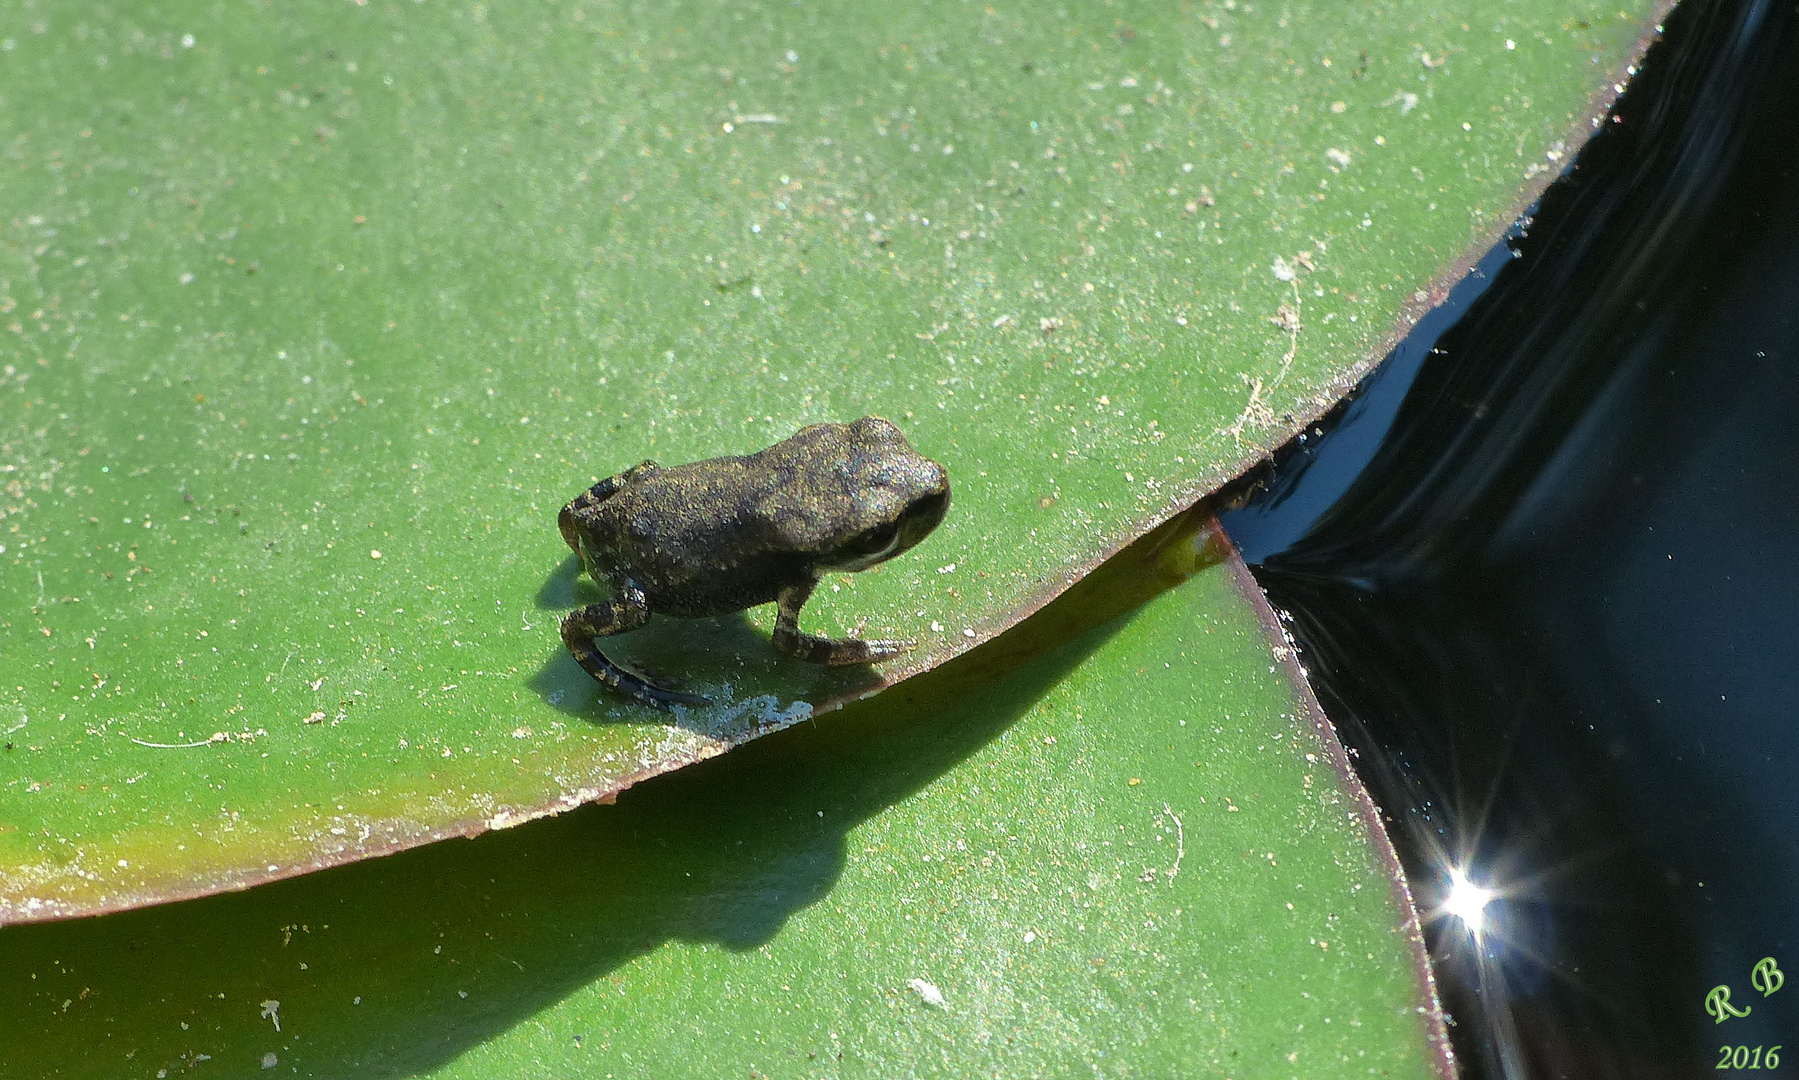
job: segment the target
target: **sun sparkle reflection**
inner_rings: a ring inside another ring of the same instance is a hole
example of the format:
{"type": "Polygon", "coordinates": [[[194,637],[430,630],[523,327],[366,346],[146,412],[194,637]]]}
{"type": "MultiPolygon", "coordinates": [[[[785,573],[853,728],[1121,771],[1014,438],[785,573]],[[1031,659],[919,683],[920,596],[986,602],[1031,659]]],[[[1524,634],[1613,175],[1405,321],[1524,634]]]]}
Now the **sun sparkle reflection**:
{"type": "Polygon", "coordinates": [[[1486,905],[1497,895],[1496,891],[1473,884],[1461,869],[1453,868],[1449,871],[1451,887],[1443,906],[1444,911],[1459,918],[1471,933],[1478,938],[1484,929],[1486,905]]]}

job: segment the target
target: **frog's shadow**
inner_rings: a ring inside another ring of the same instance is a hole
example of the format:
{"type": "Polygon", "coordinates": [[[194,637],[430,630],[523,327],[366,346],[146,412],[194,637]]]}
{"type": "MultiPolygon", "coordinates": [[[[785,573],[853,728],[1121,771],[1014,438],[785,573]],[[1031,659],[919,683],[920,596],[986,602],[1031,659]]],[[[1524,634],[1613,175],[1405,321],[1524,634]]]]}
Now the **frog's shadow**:
{"type": "MultiPolygon", "coordinates": [[[[883,680],[867,665],[829,668],[780,657],[773,651],[767,632],[755,624],[745,610],[713,618],[687,619],[653,615],[645,627],[598,643],[609,659],[662,685],[711,697],[720,707],[653,715],[666,722],[715,735],[721,711],[754,696],[773,695],[781,709],[791,702],[841,698],[883,685],[883,680]]],[[[651,710],[601,686],[576,663],[552,632],[553,644],[541,668],[528,680],[532,689],[560,711],[595,722],[642,722],[651,710]]],[[[547,577],[534,598],[538,609],[562,613],[606,598],[607,591],[583,579],[580,561],[571,554],[547,577]]]]}

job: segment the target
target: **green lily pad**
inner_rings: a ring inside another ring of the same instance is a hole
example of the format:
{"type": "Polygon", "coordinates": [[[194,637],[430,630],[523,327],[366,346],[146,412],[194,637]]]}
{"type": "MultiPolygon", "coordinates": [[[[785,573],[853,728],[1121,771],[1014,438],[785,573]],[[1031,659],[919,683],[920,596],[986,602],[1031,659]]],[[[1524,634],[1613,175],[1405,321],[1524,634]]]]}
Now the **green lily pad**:
{"type": "Polygon", "coordinates": [[[0,53],[7,208],[0,249],[0,730],[0,922],[64,917],[226,889],[555,812],[722,750],[945,661],[1015,623],[1124,545],[1268,451],[1326,406],[1540,186],[1622,77],[1655,3],[1518,2],[1473,21],[1424,0],[1369,6],[1227,3],[1132,8],[920,3],[840,15],[805,5],[374,2],[313,10],[171,2],[151,8],[20,7],[0,53]],[[554,622],[589,597],[553,525],[558,506],[591,482],[647,457],[674,462],[762,447],[807,422],[886,414],[951,471],[956,504],[939,534],[895,564],[829,582],[806,613],[809,629],[917,639],[912,655],[876,669],[827,672],[772,657],[767,612],[633,635],[627,655],[720,702],[671,722],[601,694],[562,652],[554,622]]]}
{"type": "Polygon", "coordinates": [[[1192,518],[1156,536],[1155,556],[1121,575],[1111,565],[1047,610],[986,646],[883,695],[626,793],[616,805],[227,896],[80,921],[0,930],[8,962],[0,978],[0,1059],[24,1076],[256,1075],[261,1067],[328,1077],[1274,1075],[1429,1077],[1451,1075],[1409,901],[1389,887],[1390,857],[1370,806],[1338,785],[1349,766],[1291,663],[1272,656],[1263,621],[1272,618],[1241,566],[1192,518]],[[1149,581],[1165,584],[1197,569],[1191,580],[1121,616],[1149,581]]]}

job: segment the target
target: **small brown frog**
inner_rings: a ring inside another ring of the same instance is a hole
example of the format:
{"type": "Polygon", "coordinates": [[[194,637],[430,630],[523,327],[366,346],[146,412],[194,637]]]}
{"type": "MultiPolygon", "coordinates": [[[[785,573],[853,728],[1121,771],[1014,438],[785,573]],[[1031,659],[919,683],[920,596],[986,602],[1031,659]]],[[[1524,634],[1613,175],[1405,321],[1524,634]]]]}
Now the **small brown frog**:
{"type": "Polygon", "coordinates": [[[842,665],[874,662],[906,651],[910,641],[830,639],[804,634],[798,629],[798,615],[825,571],[860,571],[906,551],[925,538],[944,519],[951,495],[943,466],[917,453],[893,424],[876,416],[849,423],[815,424],[756,454],[720,457],[665,469],[650,460],[598,483],[561,509],[561,534],[595,581],[611,582],[614,598],[577,609],[561,622],[561,638],[578,663],[597,680],[647,705],[662,709],[709,704],[707,699],[665,688],[621,667],[599,652],[594,640],[642,627],[652,613],[707,618],[770,602],[780,604],[771,644],[781,654],[816,663],[842,665]]]}

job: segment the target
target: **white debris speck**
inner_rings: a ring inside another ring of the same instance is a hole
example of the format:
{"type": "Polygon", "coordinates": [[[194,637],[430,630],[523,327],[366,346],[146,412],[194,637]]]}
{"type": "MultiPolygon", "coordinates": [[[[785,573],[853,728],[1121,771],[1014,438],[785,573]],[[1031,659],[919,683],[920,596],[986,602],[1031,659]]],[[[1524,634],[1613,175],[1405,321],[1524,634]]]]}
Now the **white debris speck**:
{"type": "Polygon", "coordinates": [[[192,283],[195,279],[195,275],[191,273],[184,273],[179,276],[179,284],[186,285],[192,283]]]}
{"type": "Polygon", "coordinates": [[[953,573],[956,568],[956,563],[951,563],[936,569],[939,574],[946,574],[953,573]]]}
{"type": "Polygon", "coordinates": [[[381,551],[377,549],[371,549],[369,555],[371,559],[381,559],[383,556],[381,551]]]}
{"type": "Polygon", "coordinates": [[[260,1017],[272,1020],[276,1032],[281,1031],[279,1016],[280,1001],[271,999],[260,1002],[260,1017]]]}
{"type": "Polygon", "coordinates": [[[1400,106],[1402,115],[1408,113],[1417,107],[1419,100],[1418,94],[1407,92],[1400,95],[1400,106]]]}
{"type": "Polygon", "coordinates": [[[1027,930],[1023,935],[1022,939],[1025,944],[1029,944],[1033,943],[1037,940],[1037,936],[1034,930],[1027,930]]]}
{"type": "Polygon", "coordinates": [[[971,628],[965,628],[962,632],[964,637],[972,639],[976,637],[975,631],[971,628]]]}
{"type": "Polygon", "coordinates": [[[184,34],[181,40],[181,46],[184,48],[193,48],[196,42],[193,35],[191,33],[184,34]]]}
{"type": "Polygon", "coordinates": [[[278,1064],[279,1060],[277,1054],[270,1052],[264,1054],[261,1059],[261,1068],[265,1070],[275,1068],[278,1064]]]}
{"type": "Polygon", "coordinates": [[[944,629],[943,625],[940,622],[933,620],[930,625],[931,631],[935,633],[941,633],[944,629]]]}
{"type": "Polygon", "coordinates": [[[1504,46],[1508,51],[1516,49],[1516,42],[1511,39],[1505,39],[1504,46]]]}
{"type": "Polygon", "coordinates": [[[1326,150],[1325,155],[1330,161],[1341,167],[1348,167],[1351,162],[1351,155],[1345,150],[1333,147],[1326,150]]]}
{"type": "Polygon", "coordinates": [[[917,993],[924,1004],[932,1007],[941,1008],[945,1007],[945,1001],[942,991],[934,984],[922,978],[913,978],[907,981],[907,986],[917,993]]]}
{"type": "Polygon", "coordinates": [[[1297,277],[1295,269],[1283,258],[1278,256],[1273,260],[1271,271],[1278,281],[1291,282],[1297,277]]]}

